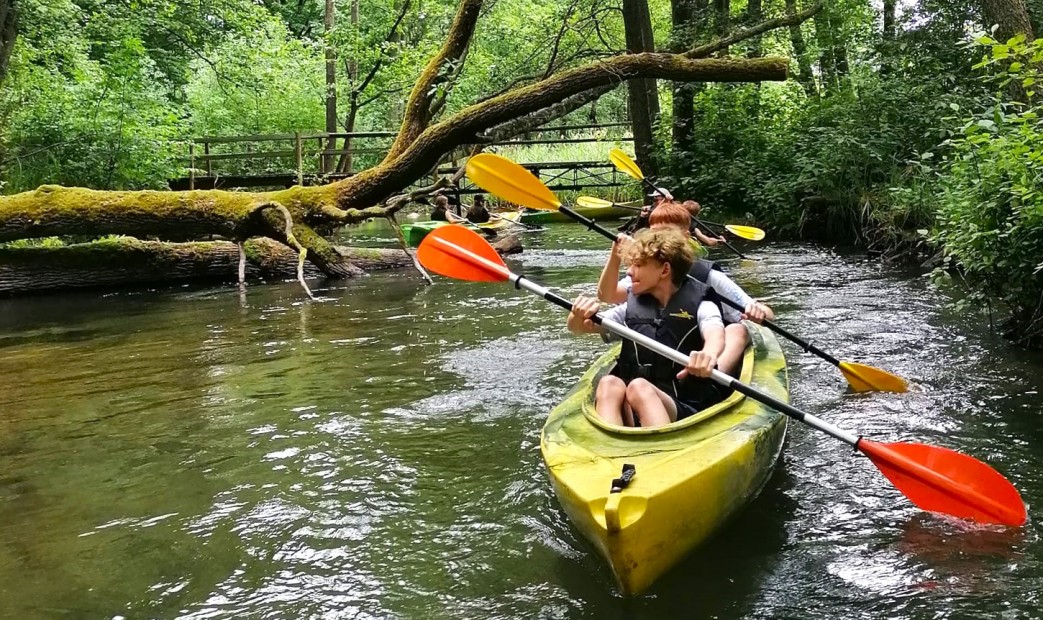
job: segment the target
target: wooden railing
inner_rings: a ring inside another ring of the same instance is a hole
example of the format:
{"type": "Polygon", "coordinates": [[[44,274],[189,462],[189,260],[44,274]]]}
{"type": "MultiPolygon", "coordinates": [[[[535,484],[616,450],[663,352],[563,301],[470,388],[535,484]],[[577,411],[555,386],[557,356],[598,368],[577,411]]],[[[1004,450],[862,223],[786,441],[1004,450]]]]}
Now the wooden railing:
{"type": "MultiPolygon", "coordinates": [[[[196,189],[306,185],[329,183],[352,175],[359,160],[368,165],[375,164],[387,151],[396,132],[309,133],[297,132],[290,134],[200,137],[190,141],[187,162],[188,176],[170,180],[170,189],[196,189]],[[347,148],[329,148],[341,140],[347,148]],[[233,162],[250,166],[221,165],[233,162]]],[[[572,137],[572,132],[629,127],[625,122],[601,125],[581,125],[541,127],[512,140],[493,143],[497,146],[578,143],[599,142],[603,139],[592,135],[572,137]],[[553,132],[559,133],[557,137],[538,137],[553,132]]],[[[578,170],[608,168],[603,161],[526,164],[536,170],[562,170],[554,179],[562,178],[571,171],[573,185],[583,182],[578,170]]],[[[593,174],[600,184],[618,185],[618,176],[606,174],[593,174]]],[[[611,142],[632,141],[628,134],[606,139],[611,142]]],[[[446,173],[444,166],[439,166],[438,173],[446,173]]],[[[447,158],[442,164],[455,164],[447,158]]]]}

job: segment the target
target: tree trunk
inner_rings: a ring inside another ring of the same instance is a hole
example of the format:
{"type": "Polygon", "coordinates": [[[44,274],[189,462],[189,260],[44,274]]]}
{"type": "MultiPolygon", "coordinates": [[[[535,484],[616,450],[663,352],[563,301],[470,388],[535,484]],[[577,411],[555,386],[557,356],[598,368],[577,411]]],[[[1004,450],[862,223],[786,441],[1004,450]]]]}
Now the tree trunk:
{"type": "Polygon", "coordinates": [[[837,65],[837,60],[835,56],[829,17],[827,9],[816,14],[814,20],[816,39],[820,51],[819,66],[823,84],[823,92],[828,92],[839,88],[837,65]]]}
{"type": "Polygon", "coordinates": [[[9,60],[16,41],[19,10],[18,0],[0,0],[0,86],[4,81],[7,74],[9,60]]]}
{"type": "MultiPolygon", "coordinates": [[[[681,152],[691,151],[694,132],[694,99],[697,92],[698,85],[686,82],[673,82],[672,102],[673,122],[672,128],[673,150],[681,152]]],[[[699,32],[700,19],[705,16],[709,0],[672,0],[671,6],[672,26],[672,51],[679,53],[691,47],[699,32]]]]}
{"type": "Polygon", "coordinates": [[[481,10],[482,0],[462,0],[444,44],[440,50],[426,65],[414,86],[407,102],[403,121],[395,140],[382,163],[390,163],[404,153],[428,126],[432,119],[432,104],[437,100],[439,84],[445,84],[444,88],[449,88],[442,70],[455,63],[462,63],[468,49],[481,10]]]}
{"type": "MultiPolygon", "coordinates": [[[[749,23],[759,23],[763,18],[762,0],[748,0],[747,9],[747,19],[749,23]]],[[[752,58],[758,58],[763,55],[762,46],[762,36],[757,36],[752,38],[747,57],[752,58]]]]}
{"type": "Polygon", "coordinates": [[[883,0],[883,22],[882,37],[885,42],[891,42],[895,39],[896,33],[896,10],[897,0],[883,0]]]}
{"type": "Polygon", "coordinates": [[[1023,0],[980,0],[987,29],[996,24],[997,27],[994,38],[1004,43],[1017,34],[1026,34],[1026,41],[1031,41],[1035,38],[1033,29],[1026,6],[1023,0]]]}
{"type": "MultiPolygon", "coordinates": [[[[124,238],[115,240],[52,248],[41,247],[0,249],[0,296],[77,289],[192,281],[237,282],[239,255],[237,244],[226,241],[197,242],[178,244],[124,238]]],[[[246,274],[249,279],[284,280],[297,278],[298,253],[271,239],[259,238],[245,243],[246,274]]],[[[412,259],[401,250],[337,247],[338,251],[367,271],[411,267],[412,259]]],[[[317,267],[306,263],[304,274],[310,278],[326,277],[317,267]]]]}
{"type": "MultiPolygon", "coordinates": [[[[798,23],[789,26],[790,39],[794,54],[798,62],[799,73],[797,77],[798,82],[809,96],[817,94],[816,83],[807,51],[807,46],[803,35],[802,26],[798,23]]],[[[796,14],[796,0],[785,0],[786,15],[792,16],[796,14]]]]}
{"type": "MultiPolygon", "coordinates": [[[[658,120],[660,112],[656,80],[649,78],[633,79],[628,81],[628,100],[634,140],[636,160],[642,169],[654,176],[658,170],[654,157],[655,151],[654,126],[658,120]]],[[[652,32],[650,14],[647,0],[623,0],[623,14],[627,53],[634,54],[653,51],[655,47],[652,32]]]]}
{"type": "MultiPolygon", "coordinates": [[[[718,36],[722,36],[728,32],[731,26],[730,4],[730,0],[714,0],[714,16],[715,32],[718,36]]],[[[727,55],[727,47],[722,51],[722,55],[727,55]]]]}
{"type": "MultiPolygon", "coordinates": [[[[336,52],[331,39],[334,26],[334,0],[325,0],[324,22],[325,72],[326,95],[325,100],[325,131],[331,134],[336,132],[338,123],[337,112],[336,66],[336,52]]],[[[333,154],[324,154],[321,158],[321,171],[325,172],[333,170],[333,154]]],[[[330,136],[326,142],[325,151],[334,151],[336,147],[336,139],[330,136]]]]}
{"type": "MultiPolygon", "coordinates": [[[[236,282],[238,278],[239,250],[237,244],[227,241],[172,243],[121,238],[113,240],[57,247],[0,248],[0,297],[4,296],[78,289],[191,281],[236,282]]],[[[246,262],[246,278],[254,280],[291,280],[297,277],[298,253],[273,239],[257,238],[244,243],[246,262]]],[[[401,249],[337,247],[336,251],[364,271],[413,268],[413,259],[401,249]]],[[[522,247],[518,235],[507,235],[496,240],[492,246],[502,255],[521,253],[522,247]]],[[[325,278],[325,274],[315,266],[305,262],[304,275],[308,278],[325,278]]]]}

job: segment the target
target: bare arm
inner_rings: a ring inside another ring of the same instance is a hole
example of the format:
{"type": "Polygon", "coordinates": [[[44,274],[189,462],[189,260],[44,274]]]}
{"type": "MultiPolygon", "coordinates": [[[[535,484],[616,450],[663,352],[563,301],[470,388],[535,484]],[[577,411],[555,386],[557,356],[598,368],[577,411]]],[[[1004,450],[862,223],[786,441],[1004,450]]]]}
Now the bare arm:
{"type": "Polygon", "coordinates": [[[621,263],[620,252],[623,244],[628,237],[626,235],[620,234],[615,241],[611,252],[602,271],[598,284],[598,298],[601,302],[618,304],[627,300],[627,289],[619,285],[619,274],[621,263]]]}
{"type": "Polygon", "coordinates": [[[593,333],[601,334],[605,331],[599,326],[594,323],[591,319],[598,311],[600,307],[599,302],[593,298],[580,295],[575,300],[573,304],[573,308],[567,319],[566,326],[569,331],[574,334],[593,333]]]}
{"type": "Polygon", "coordinates": [[[699,351],[693,351],[690,356],[688,365],[678,373],[677,378],[681,379],[689,375],[696,377],[709,377],[716,367],[718,358],[724,349],[725,339],[725,333],[720,311],[715,304],[703,301],[698,310],[699,329],[704,341],[704,347],[699,351]]]}

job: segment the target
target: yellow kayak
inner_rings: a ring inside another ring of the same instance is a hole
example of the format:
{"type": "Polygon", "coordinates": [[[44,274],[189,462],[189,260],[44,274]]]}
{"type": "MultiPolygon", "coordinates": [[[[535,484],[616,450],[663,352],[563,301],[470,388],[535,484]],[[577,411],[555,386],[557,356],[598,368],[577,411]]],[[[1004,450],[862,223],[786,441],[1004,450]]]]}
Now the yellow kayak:
{"type": "MultiPolygon", "coordinates": [[[[654,429],[626,428],[608,425],[596,417],[592,400],[597,381],[610,370],[618,353],[618,345],[594,363],[567,399],[551,411],[542,433],[541,449],[557,498],[572,522],[608,562],[624,595],[638,595],[758,495],[770,475],[783,446],[787,417],[736,392],[718,404],[680,422],[654,429]],[[611,492],[615,480],[621,477],[625,464],[633,466],[632,480],[619,492],[611,492]]],[[[747,351],[740,380],[788,403],[788,379],[785,358],[773,333],[747,322],[754,343],[747,351]]]]}

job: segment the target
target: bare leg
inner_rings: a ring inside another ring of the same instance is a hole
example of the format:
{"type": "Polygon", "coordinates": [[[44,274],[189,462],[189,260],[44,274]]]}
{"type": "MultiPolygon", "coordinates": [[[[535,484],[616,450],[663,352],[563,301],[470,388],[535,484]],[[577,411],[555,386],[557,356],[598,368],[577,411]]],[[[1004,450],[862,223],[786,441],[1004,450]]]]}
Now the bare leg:
{"type": "Polygon", "coordinates": [[[623,425],[622,413],[626,391],[626,384],[618,377],[609,375],[602,378],[599,383],[596,392],[595,408],[598,415],[601,419],[610,424],[623,425]]]}
{"type": "Polygon", "coordinates": [[[745,350],[750,340],[745,326],[740,323],[726,325],[725,332],[725,347],[718,359],[718,366],[721,371],[734,377],[739,375],[745,350]]]}
{"type": "Polygon", "coordinates": [[[643,428],[649,428],[666,425],[676,420],[677,413],[675,404],[672,398],[649,382],[643,379],[635,379],[626,386],[626,399],[640,419],[643,428]]]}

